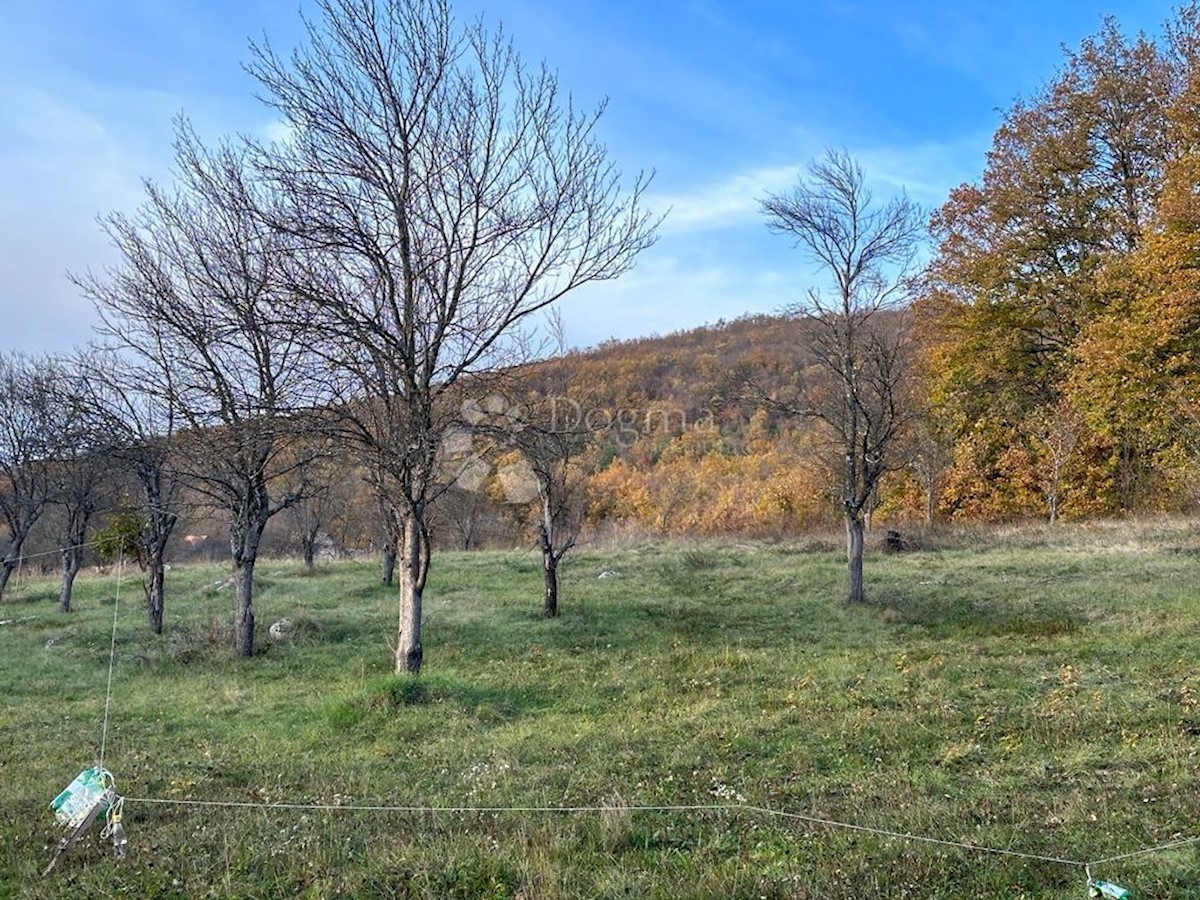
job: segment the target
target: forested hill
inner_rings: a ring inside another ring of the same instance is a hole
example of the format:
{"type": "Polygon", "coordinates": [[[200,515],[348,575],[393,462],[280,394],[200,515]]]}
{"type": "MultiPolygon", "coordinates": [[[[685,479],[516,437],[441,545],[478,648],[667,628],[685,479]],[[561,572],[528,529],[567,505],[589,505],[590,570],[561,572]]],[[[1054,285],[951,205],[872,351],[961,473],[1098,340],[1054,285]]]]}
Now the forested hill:
{"type": "Polygon", "coordinates": [[[669,403],[688,414],[691,420],[706,412],[718,413],[713,399],[730,394],[731,379],[751,374],[766,385],[790,378],[796,367],[795,351],[802,332],[802,323],[785,316],[753,315],[669,334],[621,341],[611,340],[587,350],[575,350],[537,365],[539,381],[544,379],[545,388],[587,398],[592,403],[616,409],[650,403],[669,403]]]}
{"type": "Polygon", "coordinates": [[[595,526],[628,525],[656,534],[782,534],[837,520],[819,434],[808,421],[768,411],[755,395],[787,393],[800,374],[807,325],[802,318],[756,315],[661,336],[611,342],[538,363],[525,373],[554,404],[555,425],[584,429],[596,438],[584,460],[590,520],[595,526]]]}

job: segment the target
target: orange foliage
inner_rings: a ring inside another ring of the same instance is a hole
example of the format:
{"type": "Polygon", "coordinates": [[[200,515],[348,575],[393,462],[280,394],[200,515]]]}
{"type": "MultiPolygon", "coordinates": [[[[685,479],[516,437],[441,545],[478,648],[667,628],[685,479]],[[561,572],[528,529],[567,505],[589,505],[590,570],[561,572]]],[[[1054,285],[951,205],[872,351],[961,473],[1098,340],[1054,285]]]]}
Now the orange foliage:
{"type": "Polygon", "coordinates": [[[810,459],[799,458],[776,447],[739,456],[708,452],[697,455],[694,433],[685,434],[672,443],[654,466],[641,468],[619,460],[591,478],[592,514],[595,518],[634,522],[649,531],[664,535],[711,535],[733,533],[761,535],[776,535],[794,532],[831,519],[834,510],[827,497],[827,478],[810,459]]]}

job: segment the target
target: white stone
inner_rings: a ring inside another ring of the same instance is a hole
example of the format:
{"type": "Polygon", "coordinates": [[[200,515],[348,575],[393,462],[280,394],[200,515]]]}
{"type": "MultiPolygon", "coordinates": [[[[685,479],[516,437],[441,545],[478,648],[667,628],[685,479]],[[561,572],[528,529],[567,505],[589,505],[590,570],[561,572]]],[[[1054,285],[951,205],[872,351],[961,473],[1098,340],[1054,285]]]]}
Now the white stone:
{"type": "Polygon", "coordinates": [[[283,618],[273,623],[269,628],[269,635],[272,640],[277,642],[290,640],[294,631],[294,624],[289,618],[283,618]]]}

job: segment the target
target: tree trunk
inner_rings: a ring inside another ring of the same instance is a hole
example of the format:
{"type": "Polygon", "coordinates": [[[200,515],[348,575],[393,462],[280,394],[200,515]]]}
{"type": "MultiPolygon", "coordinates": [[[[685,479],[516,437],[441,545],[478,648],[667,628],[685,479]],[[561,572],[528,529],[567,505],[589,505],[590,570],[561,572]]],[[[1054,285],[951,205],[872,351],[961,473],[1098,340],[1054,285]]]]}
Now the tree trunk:
{"type": "MultiPolygon", "coordinates": [[[[15,536],[10,544],[0,567],[0,601],[3,596],[13,572],[20,566],[25,534],[15,536]]],[[[14,527],[10,524],[10,530],[14,527]]]]}
{"type": "Polygon", "coordinates": [[[60,589],[59,612],[71,612],[71,603],[73,584],[81,566],[82,554],[77,550],[73,548],[62,552],[62,579],[60,589]]]}
{"type": "Polygon", "coordinates": [[[384,549],[382,556],[382,584],[387,587],[393,586],[394,582],[394,575],[397,562],[397,548],[393,545],[384,549]]]}
{"type": "Polygon", "coordinates": [[[167,543],[177,521],[177,516],[163,509],[162,493],[153,482],[150,488],[145,489],[148,504],[154,511],[151,518],[151,530],[145,541],[142,562],[147,576],[146,595],[149,626],[152,633],[161,636],[163,629],[165,602],[165,555],[167,543]]]}
{"type": "Polygon", "coordinates": [[[151,556],[147,561],[147,604],[150,630],[157,635],[161,635],[163,630],[165,579],[165,568],[161,552],[155,553],[152,549],[151,556]]]}
{"type": "Polygon", "coordinates": [[[265,483],[259,482],[242,502],[242,507],[235,510],[230,522],[230,545],[236,596],[234,647],[235,657],[248,658],[253,655],[255,618],[253,605],[254,571],[263,532],[272,513],[270,507],[265,483]]]}
{"type": "Polygon", "coordinates": [[[235,619],[235,655],[244,659],[253,655],[254,629],[253,589],[254,558],[236,562],[234,576],[237,604],[235,619]]]}
{"type": "Polygon", "coordinates": [[[428,557],[424,534],[415,514],[409,513],[403,521],[400,551],[399,626],[395,660],[395,673],[419,674],[423,659],[422,633],[422,601],[428,557]]]}
{"type": "Polygon", "coordinates": [[[543,560],[545,591],[543,612],[546,617],[556,617],[558,613],[558,592],[557,561],[552,553],[543,552],[543,560]]]}
{"type": "Polygon", "coordinates": [[[18,560],[5,559],[0,566],[0,600],[3,600],[5,590],[13,572],[16,568],[18,564],[18,560]]]}
{"type": "Polygon", "coordinates": [[[1061,496],[1061,463],[1056,457],[1053,461],[1047,492],[1048,514],[1049,524],[1053,526],[1058,522],[1061,496]]]}
{"type": "Polygon", "coordinates": [[[315,565],[315,554],[314,541],[306,541],[304,545],[303,554],[303,558],[305,569],[309,573],[313,572],[315,565]]]}
{"type": "Polygon", "coordinates": [[[539,528],[540,547],[543,559],[544,585],[545,587],[543,613],[546,617],[556,617],[558,613],[558,591],[557,568],[558,560],[555,555],[551,531],[548,525],[550,518],[549,508],[547,502],[543,500],[544,515],[543,522],[539,528]]]}
{"type": "Polygon", "coordinates": [[[860,603],[864,602],[863,574],[864,525],[862,517],[846,514],[848,577],[848,591],[847,598],[850,603],[860,603]]]}

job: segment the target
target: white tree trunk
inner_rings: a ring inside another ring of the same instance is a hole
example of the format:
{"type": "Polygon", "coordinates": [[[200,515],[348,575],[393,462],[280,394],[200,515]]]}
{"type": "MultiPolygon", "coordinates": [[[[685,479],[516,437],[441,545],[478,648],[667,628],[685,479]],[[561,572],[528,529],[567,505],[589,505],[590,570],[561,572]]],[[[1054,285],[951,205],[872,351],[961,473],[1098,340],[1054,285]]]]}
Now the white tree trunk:
{"type": "Polygon", "coordinates": [[[427,557],[423,534],[415,516],[410,513],[404,519],[400,544],[399,563],[399,627],[395,658],[395,673],[419,674],[423,659],[422,632],[422,601],[427,557]]]}

